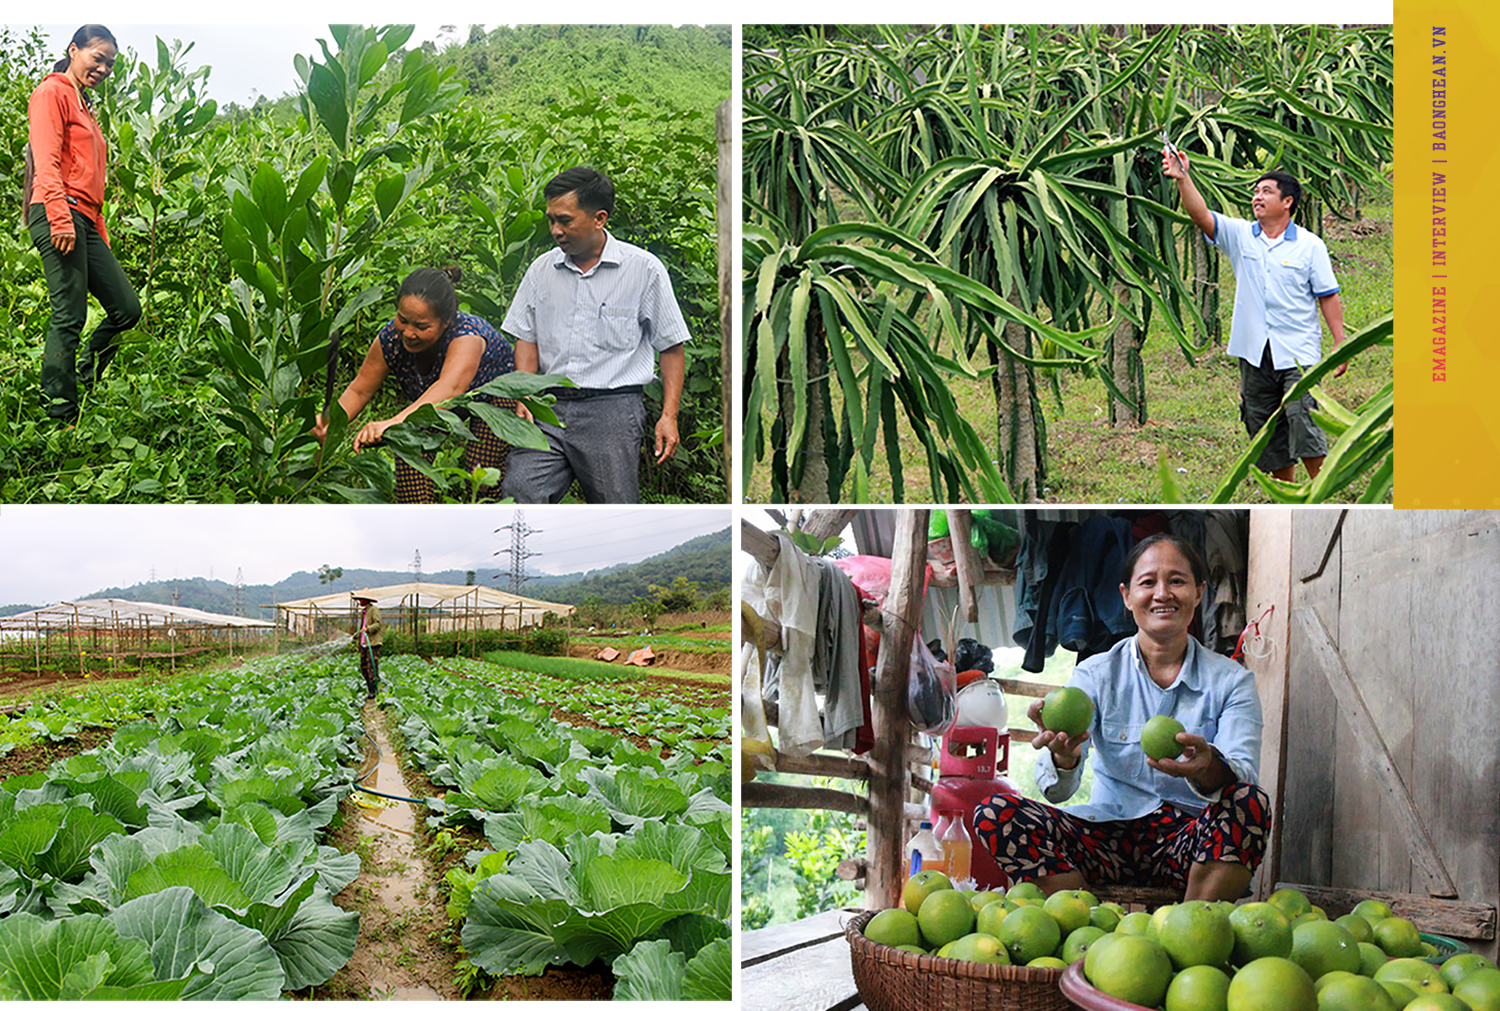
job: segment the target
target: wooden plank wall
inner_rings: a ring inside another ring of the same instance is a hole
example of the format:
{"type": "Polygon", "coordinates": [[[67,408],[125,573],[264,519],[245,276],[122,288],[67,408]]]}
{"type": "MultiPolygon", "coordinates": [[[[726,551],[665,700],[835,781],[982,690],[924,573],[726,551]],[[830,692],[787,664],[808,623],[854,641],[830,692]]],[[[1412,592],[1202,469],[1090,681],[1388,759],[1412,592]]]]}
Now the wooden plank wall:
{"type": "MultiPolygon", "coordinates": [[[[1300,510],[1293,517],[1289,584],[1293,609],[1314,608],[1322,618],[1349,667],[1462,900],[1494,904],[1500,900],[1500,712],[1500,516],[1486,512],[1351,511],[1323,575],[1305,584],[1300,578],[1318,568],[1339,510],[1300,510]]],[[[1277,620],[1278,635],[1290,639],[1279,879],[1355,889],[1422,892],[1426,883],[1413,869],[1408,843],[1390,801],[1358,757],[1359,744],[1295,622],[1277,620]]],[[[1497,942],[1470,942],[1473,948],[1494,957],[1497,942]]]]}

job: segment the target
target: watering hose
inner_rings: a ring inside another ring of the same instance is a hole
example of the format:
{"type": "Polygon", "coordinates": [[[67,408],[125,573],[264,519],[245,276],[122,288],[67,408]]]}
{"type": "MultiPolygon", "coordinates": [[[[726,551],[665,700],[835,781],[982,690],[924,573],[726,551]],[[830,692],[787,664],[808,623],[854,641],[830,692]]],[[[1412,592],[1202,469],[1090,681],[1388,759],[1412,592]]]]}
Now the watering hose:
{"type": "Polygon", "coordinates": [[[355,789],[373,795],[388,799],[407,802],[426,807],[427,803],[425,799],[394,795],[374,790],[360,785],[360,781],[368,777],[378,766],[382,755],[382,751],[377,743],[367,730],[362,730],[362,734],[370,743],[375,750],[376,756],[375,760],[366,771],[359,775],[352,785],[355,789]]]}

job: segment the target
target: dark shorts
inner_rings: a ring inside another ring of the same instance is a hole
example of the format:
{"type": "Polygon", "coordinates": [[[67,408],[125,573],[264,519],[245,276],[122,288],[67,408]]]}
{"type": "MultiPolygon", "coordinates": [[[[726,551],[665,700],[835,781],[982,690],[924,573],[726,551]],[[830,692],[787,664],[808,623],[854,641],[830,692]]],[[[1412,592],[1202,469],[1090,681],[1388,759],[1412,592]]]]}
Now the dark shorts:
{"type": "MultiPolygon", "coordinates": [[[[1257,468],[1267,473],[1293,465],[1297,460],[1327,455],[1326,433],[1312,420],[1311,413],[1317,406],[1313,397],[1308,394],[1287,404],[1284,417],[1278,421],[1270,439],[1256,463],[1257,468]]],[[[1278,370],[1273,366],[1269,341],[1259,366],[1251,365],[1246,359],[1240,359],[1241,379],[1241,417],[1252,439],[1281,404],[1285,396],[1304,374],[1299,366],[1278,370]]]]}
{"type": "Polygon", "coordinates": [[[1191,864],[1212,861],[1241,863],[1253,873],[1264,856],[1271,818],[1267,793],[1252,784],[1234,783],[1224,789],[1217,800],[1196,816],[1165,802],[1155,813],[1129,821],[1091,822],[1069,814],[1065,809],[1014,795],[996,794],[974,811],[975,834],[1014,883],[1079,870],[1090,885],[1121,884],[1175,888],[1185,887],[1191,864]]]}

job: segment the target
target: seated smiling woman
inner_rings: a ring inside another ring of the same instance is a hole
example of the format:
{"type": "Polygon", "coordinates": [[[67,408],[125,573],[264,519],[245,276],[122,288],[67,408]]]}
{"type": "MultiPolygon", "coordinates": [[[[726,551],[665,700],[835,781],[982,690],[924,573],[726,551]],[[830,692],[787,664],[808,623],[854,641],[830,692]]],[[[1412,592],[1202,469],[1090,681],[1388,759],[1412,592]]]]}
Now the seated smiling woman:
{"type": "Polygon", "coordinates": [[[1263,720],[1252,674],[1237,663],[1202,647],[1187,634],[1202,594],[1207,571],[1198,553],[1186,541],[1158,534],[1140,542],[1125,560],[1119,588],[1139,630],[1109,650],[1079,663],[1069,683],[1087,693],[1096,705],[1089,730],[1075,738],[1042,729],[1039,700],[1028,712],[1038,727],[1035,779],[1045,798],[1057,805],[1076,792],[1089,752],[1095,756],[1091,804],[1065,809],[1016,796],[996,794],[975,810],[976,835],[1014,882],[1035,881],[1046,893],[1095,885],[1118,884],[1185,889],[1185,899],[1232,900],[1242,897],[1264,853],[1270,821],[1268,796],[1256,785],[1263,720]],[[1187,731],[1175,736],[1184,751],[1177,760],[1148,758],[1141,746],[1142,726],[1155,715],[1173,716],[1187,731]]]}
{"type": "MultiPolygon", "coordinates": [[[[368,404],[387,377],[394,375],[411,404],[390,418],[366,423],[353,437],[355,451],[381,442],[387,428],[404,420],[424,404],[437,405],[515,370],[511,344],[484,319],[458,311],[455,284],[462,276],[458,266],[416,269],[405,280],[398,291],[396,316],[373,340],[359,372],[337,401],[352,422],[368,404]]],[[[467,444],[461,465],[468,471],[480,466],[504,471],[510,447],[481,422],[470,424],[475,440],[467,444]]],[[[422,503],[434,501],[433,482],[397,457],[395,462],[397,502],[422,503]]],[[[327,419],[320,415],[312,433],[322,442],[326,437],[327,419]]],[[[511,399],[485,398],[500,407],[514,411],[518,402],[511,399]]],[[[491,492],[498,495],[498,481],[491,492]]]]}

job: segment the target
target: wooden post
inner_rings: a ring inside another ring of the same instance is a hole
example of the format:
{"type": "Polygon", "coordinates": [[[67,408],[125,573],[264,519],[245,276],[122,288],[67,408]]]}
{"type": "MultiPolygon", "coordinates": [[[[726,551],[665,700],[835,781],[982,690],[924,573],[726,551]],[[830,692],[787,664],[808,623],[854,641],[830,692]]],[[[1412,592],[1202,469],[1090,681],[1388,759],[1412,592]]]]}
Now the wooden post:
{"type": "Polygon", "coordinates": [[[35,634],[34,641],[36,668],[37,676],[41,678],[41,661],[40,663],[41,652],[40,648],[41,642],[41,634],[39,616],[39,611],[33,613],[35,634]]]}
{"type": "Polygon", "coordinates": [[[971,541],[972,519],[970,512],[964,509],[948,510],[950,534],[955,562],[958,587],[958,601],[961,615],[967,623],[976,623],[979,619],[977,589],[983,575],[982,561],[971,541]]]}
{"type": "Polygon", "coordinates": [[[1247,574],[1247,621],[1254,621],[1270,608],[1276,609],[1264,619],[1265,631],[1282,630],[1268,637],[1275,645],[1267,657],[1245,657],[1245,665],[1254,673],[1264,718],[1260,784],[1271,796],[1272,826],[1265,858],[1253,884],[1255,898],[1265,900],[1280,877],[1281,849],[1284,828],[1286,747],[1289,706],[1289,669],[1287,643],[1291,611],[1293,513],[1289,510],[1250,510],[1248,548],[1250,562],[1247,574]]]}
{"type": "Polygon", "coordinates": [[[896,906],[902,886],[901,868],[905,826],[906,748],[909,732],[906,704],[911,644],[919,625],[923,598],[927,540],[928,509],[911,509],[897,514],[892,557],[891,579],[883,610],[883,623],[873,688],[872,711],[874,742],[869,758],[870,766],[867,907],[882,909],[896,906]]]}
{"type": "Polygon", "coordinates": [[[723,428],[722,448],[726,484],[734,485],[732,409],[733,398],[731,308],[734,301],[732,272],[733,266],[733,227],[738,208],[733,198],[733,182],[737,161],[733,156],[732,140],[734,135],[732,101],[727,99],[719,105],[716,115],[717,160],[717,234],[720,330],[721,334],[721,421],[723,428]]]}

